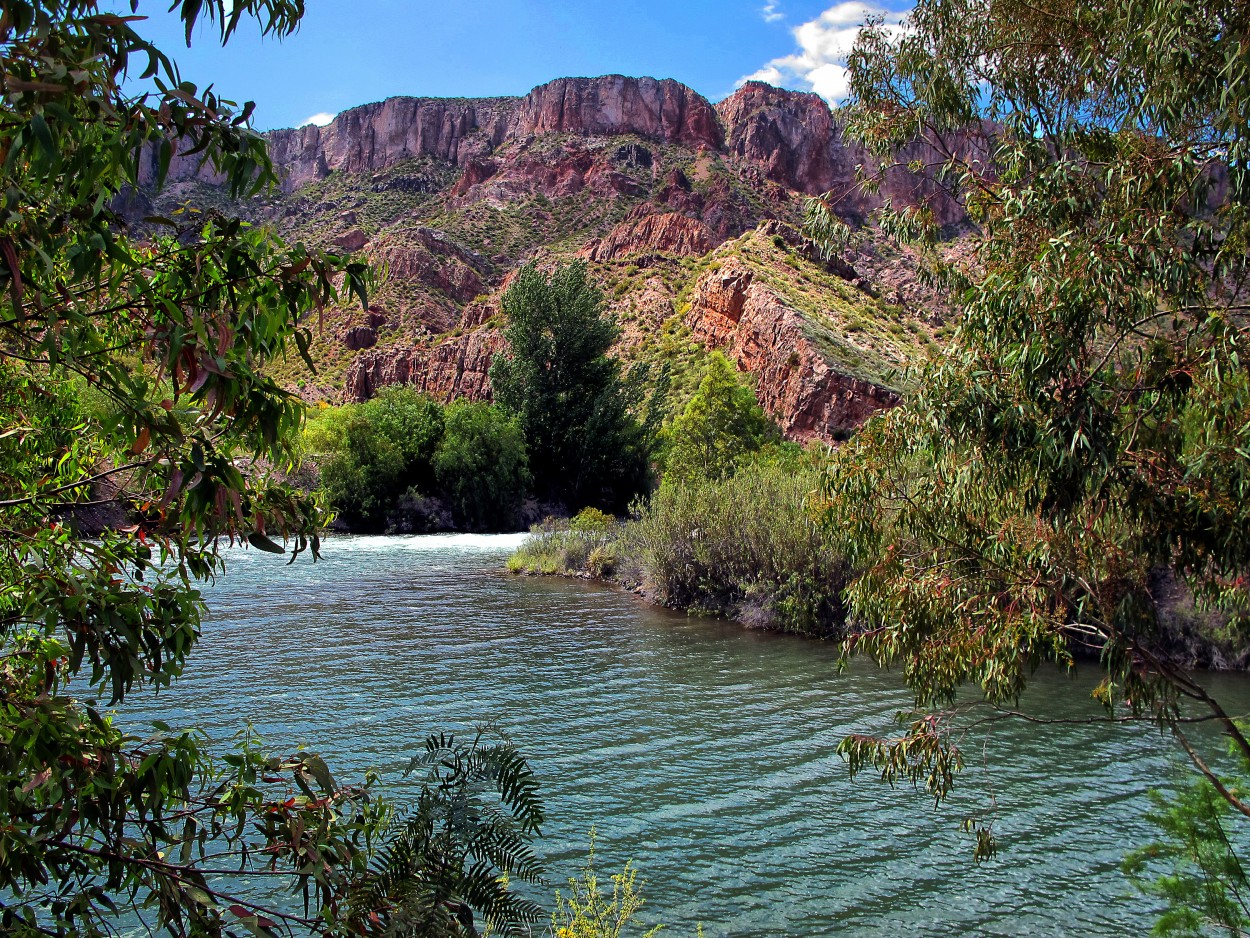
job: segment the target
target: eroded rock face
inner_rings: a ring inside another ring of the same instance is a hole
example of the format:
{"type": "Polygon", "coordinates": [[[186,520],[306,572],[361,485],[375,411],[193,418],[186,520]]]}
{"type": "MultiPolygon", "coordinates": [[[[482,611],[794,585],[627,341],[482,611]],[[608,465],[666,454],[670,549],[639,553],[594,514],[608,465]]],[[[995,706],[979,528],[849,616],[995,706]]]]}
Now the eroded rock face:
{"type": "Polygon", "coordinates": [[[831,112],[825,101],[815,94],[789,91],[753,80],[717,105],[716,109],[727,130],[727,150],[735,156],[761,164],[764,168],[768,179],[809,195],[829,191],[847,168],[835,162],[835,130],[831,112]]]}
{"type": "Polygon", "coordinates": [[[646,214],[640,218],[624,222],[615,228],[604,238],[591,241],[579,254],[590,261],[605,262],[633,255],[659,253],[680,256],[700,256],[707,253],[720,242],[702,222],[677,213],[646,214]]]}
{"type": "Polygon", "coordinates": [[[398,97],[341,112],[327,127],[307,126],[290,130],[275,130],[268,134],[272,159],[283,171],[283,188],[289,192],[308,182],[325,177],[331,170],[353,173],[381,170],[407,159],[427,156],[459,165],[488,153],[503,142],[519,101],[516,97],[468,100],[398,97]]]}
{"type": "Polygon", "coordinates": [[[725,126],[727,151],[740,159],[761,165],[768,180],[809,195],[832,193],[835,210],[845,216],[863,220],[888,197],[895,206],[926,205],[942,227],[962,224],[967,217],[963,206],[935,181],[934,170],[952,153],[976,160],[984,146],[981,136],[991,128],[983,127],[976,133],[954,135],[939,141],[919,139],[894,155],[896,164],[887,171],[876,194],[865,191],[857,181],[858,166],[875,167],[876,161],[861,145],[847,140],[825,101],[815,94],[779,89],[761,82],[749,82],[715,107],[725,126]],[[913,174],[905,164],[916,162],[924,169],[913,174]]]}
{"type": "Polygon", "coordinates": [[[483,292],[482,260],[449,239],[441,232],[426,227],[403,231],[403,240],[389,238],[376,245],[369,255],[375,265],[384,266],[390,279],[420,283],[433,288],[458,303],[467,303],[483,292]]]}
{"type": "Polygon", "coordinates": [[[522,100],[513,128],[513,135],[556,133],[606,136],[631,134],[692,148],[721,149],[723,136],[715,110],[707,100],[691,89],[671,79],[633,78],[617,75],[596,78],[563,78],[537,87],[522,100]]]}
{"type": "Polygon", "coordinates": [[[433,346],[401,349],[392,348],[371,350],[357,357],[345,374],[344,391],[347,401],[365,401],[374,396],[380,388],[390,385],[408,385],[441,401],[463,397],[473,401],[489,400],[491,396],[488,373],[495,356],[503,347],[503,337],[491,330],[480,330],[458,336],[452,336],[433,346]]]}
{"type": "Polygon", "coordinates": [[[355,252],[364,248],[369,243],[369,238],[367,234],[359,229],[352,229],[333,239],[332,244],[337,247],[349,252],[355,252]]]}
{"type": "Polygon", "coordinates": [[[377,331],[370,325],[357,325],[348,328],[343,335],[344,345],[349,349],[354,351],[371,348],[377,344],[377,331]]]}
{"type": "Polygon", "coordinates": [[[761,405],[779,424],[788,439],[804,442],[814,440],[829,442],[842,439],[876,412],[899,404],[899,396],[889,389],[837,372],[806,337],[801,316],[782,302],[775,292],[755,279],[751,269],[733,260],[719,270],[706,273],[695,286],[686,320],[695,338],[709,348],[720,348],[744,370],[756,376],[756,392],[761,405]]]}
{"type": "MultiPolygon", "coordinates": [[[[284,191],[290,192],[333,171],[349,173],[376,172],[408,159],[430,157],[465,168],[477,162],[472,172],[479,175],[490,168],[489,155],[506,141],[550,133],[608,136],[634,134],[665,143],[717,150],[723,146],[723,133],[713,105],[695,91],[671,79],[635,78],[613,75],[594,78],[563,78],[538,86],[523,98],[451,99],[397,97],[343,111],[328,125],[276,130],[267,133],[271,157],[282,173],[284,191]]],[[[198,159],[175,156],[170,169],[170,181],[198,178],[215,181],[199,164],[198,159]]],[[[155,152],[141,173],[141,183],[151,183],[155,176],[155,152]]]]}

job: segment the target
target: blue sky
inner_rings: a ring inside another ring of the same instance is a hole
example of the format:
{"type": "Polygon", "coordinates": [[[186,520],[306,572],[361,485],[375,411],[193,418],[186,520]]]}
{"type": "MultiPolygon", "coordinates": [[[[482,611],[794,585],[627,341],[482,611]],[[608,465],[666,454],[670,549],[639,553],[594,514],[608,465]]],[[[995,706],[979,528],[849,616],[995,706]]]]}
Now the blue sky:
{"type": "Polygon", "coordinates": [[[320,123],[345,108],[395,95],[440,96],[520,95],[551,78],[615,73],[677,78],[714,101],[728,95],[748,75],[837,99],[844,88],[840,63],[860,22],[875,11],[896,23],[907,4],[899,0],[836,3],[799,0],[631,0],[589,4],[575,0],[483,0],[452,4],[410,0],[309,0],[301,31],[281,42],[258,39],[258,30],[245,26],[224,50],[205,32],[186,50],[180,27],[160,0],[141,0],[139,12],[151,18],[136,29],[155,40],[180,64],[184,77],[202,86],[210,80],[226,98],[257,101],[256,124],[262,129],[298,125],[315,116],[320,123]]]}

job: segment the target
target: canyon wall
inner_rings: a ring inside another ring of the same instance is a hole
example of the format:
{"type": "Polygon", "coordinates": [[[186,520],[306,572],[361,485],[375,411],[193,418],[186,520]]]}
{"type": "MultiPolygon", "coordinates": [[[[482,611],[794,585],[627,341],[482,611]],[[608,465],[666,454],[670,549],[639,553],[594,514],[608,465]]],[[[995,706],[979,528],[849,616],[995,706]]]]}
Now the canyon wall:
{"type": "MultiPolygon", "coordinates": [[[[897,156],[912,165],[887,170],[875,192],[861,186],[861,174],[876,164],[862,148],[846,140],[836,115],[820,97],[750,81],[716,106],[676,80],[611,76],[559,79],[537,87],[522,97],[459,99],[399,97],[342,111],[329,125],[271,131],[267,136],[283,189],[260,215],[280,226],[302,226],[302,236],[342,251],[361,252],[388,278],[388,288],[362,319],[355,313],[337,322],[331,334],[349,356],[336,388],[342,399],[365,400],[387,384],[409,384],[440,398],[489,398],[489,363],[502,346],[494,312],[511,270],[537,257],[580,257],[617,285],[625,271],[662,267],[669,278],[647,282],[648,325],[628,328],[641,341],[654,341],[666,306],[671,317],[678,292],[689,298],[681,314],[694,342],[721,349],[755,377],[760,402],[792,440],[839,440],[879,409],[897,404],[897,394],[833,362],[810,337],[806,317],[745,266],[730,263],[705,273],[695,262],[765,223],[794,234],[805,197],[827,193],[836,212],[860,223],[884,200],[928,208],[939,224],[956,229],[966,221],[962,207],[939,183],[934,170],[952,151],[975,159],[977,137],[915,142],[897,156]],[[390,169],[411,160],[429,160],[432,167],[387,174],[390,169]],[[308,193],[304,186],[334,175],[335,185],[308,193]]],[[[853,279],[871,316],[893,315],[877,297],[888,294],[894,304],[912,305],[913,297],[887,277],[875,286],[860,270],[853,279]]],[[[217,180],[193,158],[174,156],[169,181],[212,184],[217,180]]],[[[774,263],[797,263],[802,253],[787,247],[776,252],[774,263]]],[[[141,176],[151,183],[155,166],[150,153],[141,176]]]]}

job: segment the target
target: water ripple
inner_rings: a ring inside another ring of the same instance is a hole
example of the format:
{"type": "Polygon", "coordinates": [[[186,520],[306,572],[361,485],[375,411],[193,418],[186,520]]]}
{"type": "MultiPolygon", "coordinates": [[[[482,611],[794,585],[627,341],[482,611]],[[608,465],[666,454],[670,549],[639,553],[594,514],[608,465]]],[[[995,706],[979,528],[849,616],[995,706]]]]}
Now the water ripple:
{"type": "MultiPolygon", "coordinates": [[[[852,784],[834,750],[846,732],[883,728],[910,700],[898,677],[863,665],[836,674],[836,648],[817,642],[749,632],[731,624],[697,620],[648,608],[635,597],[581,582],[511,578],[497,573],[516,537],[440,536],[405,538],[340,538],[326,542],[324,562],[283,567],[257,552],[234,552],[229,572],[207,591],[212,615],[193,666],[173,690],[127,707],[123,720],[169,719],[198,723],[222,741],[249,719],[278,750],[307,744],[332,757],[342,776],[379,768],[398,797],[413,791],[401,769],[428,732],[494,721],[527,753],[542,783],[550,819],[542,846],[552,882],[560,883],[577,870],[594,824],[604,869],[635,859],[647,884],[647,917],[688,935],[702,921],[709,936],[930,935],[1123,935],[1147,931],[1151,909],[1129,890],[1117,867],[1125,850],[1152,834],[1142,818],[1145,789],[1167,783],[1175,758],[1157,735],[1143,730],[1004,724],[993,732],[959,792],[941,813],[921,796],[865,780],[852,784]],[[990,808],[992,796],[1004,851],[997,862],[975,867],[957,821],[990,808]]],[[[1087,683],[1049,673],[1034,696],[1058,715],[1089,713],[1087,683]]]]}

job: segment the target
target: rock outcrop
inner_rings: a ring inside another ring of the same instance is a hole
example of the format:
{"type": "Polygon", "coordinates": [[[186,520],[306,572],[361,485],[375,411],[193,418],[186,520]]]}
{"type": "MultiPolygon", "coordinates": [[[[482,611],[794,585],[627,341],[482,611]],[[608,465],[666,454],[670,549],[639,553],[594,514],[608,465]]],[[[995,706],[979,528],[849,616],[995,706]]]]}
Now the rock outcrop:
{"type": "Polygon", "coordinates": [[[764,167],[767,178],[788,188],[808,194],[822,193],[834,188],[836,184],[854,182],[854,165],[848,160],[835,158],[843,155],[835,145],[835,128],[831,112],[825,101],[815,94],[788,91],[752,80],[718,104],[715,109],[726,127],[728,151],[736,157],[757,163],[764,167]]]}
{"type": "Polygon", "coordinates": [[[810,195],[832,192],[835,211],[854,219],[864,219],[887,198],[896,206],[922,205],[931,210],[940,226],[960,225],[967,218],[963,206],[935,181],[935,169],[953,153],[975,160],[983,149],[991,128],[987,127],[939,141],[919,139],[895,154],[895,164],[884,174],[877,192],[868,192],[857,182],[858,167],[875,165],[875,161],[862,146],[847,140],[825,101],[815,94],[780,89],[755,80],[747,83],[715,107],[725,126],[728,152],[740,159],[761,166],[768,179],[790,189],[810,195]],[[918,164],[923,170],[911,172],[906,164],[918,164]]]}
{"type": "Polygon", "coordinates": [[[308,126],[268,133],[271,155],[283,174],[283,187],[287,192],[327,175],[331,170],[351,173],[374,172],[408,159],[429,157],[462,166],[475,157],[483,157],[505,140],[520,99],[502,98],[468,100],[397,97],[343,111],[327,127],[308,126]]]}
{"type": "Polygon", "coordinates": [[[756,393],[762,407],[777,421],[788,439],[831,441],[844,438],[876,412],[899,404],[899,396],[889,389],[836,371],[808,338],[803,318],[767,286],[757,281],[751,269],[733,260],[718,270],[708,272],[696,283],[686,320],[695,338],[707,347],[722,349],[740,368],[756,377],[756,393]]]}
{"type": "Polygon", "coordinates": [[[592,240],[578,253],[590,261],[605,262],[633,255],[665,254],[679,256],[701,256],[711,250],[720,240],[700,221],[678,213],[648,214],[618,225],[605,238],[592,240]]]}
{"type": "Polygon", "coordinates": [[[503,348],[503,338],[492,330],[480,330],[446,339],[434,345],[411,348],[374,349],[360,354],[350,366],[343,382],[346,400],[359,402],[370,399],[383,387],[390,385],[408,385],[441,400],[463,397],[473,401],[490,399],[489,369],[494,357],[503,348]]]}
{"type": "Polygon", "coordinates": [[[632,78],[618,75],[594,78],[563,78],[541,85],[529,93],[521,103],[513,129],[514,137],[552,133],[611,136],[633,134],[660,142],[698,148],[720,149],[723,144],[723,134],[715,111],[708,101],[688,87],[670,79],[632,78]]]}
{"type": "Polygon", "coordinates": [[[374,246],[370,253],[370,259],[387,274],[389,280],[417,283],[430,287],[459,304],[468,303],[484,291],[483,271],[484,261],[461,247],[437,230],[422,227],[403,231],[402,237],[392,236],[374,246]]]}

